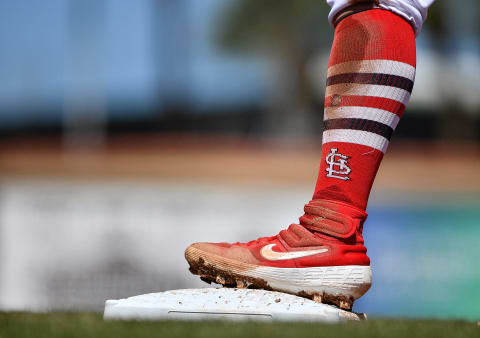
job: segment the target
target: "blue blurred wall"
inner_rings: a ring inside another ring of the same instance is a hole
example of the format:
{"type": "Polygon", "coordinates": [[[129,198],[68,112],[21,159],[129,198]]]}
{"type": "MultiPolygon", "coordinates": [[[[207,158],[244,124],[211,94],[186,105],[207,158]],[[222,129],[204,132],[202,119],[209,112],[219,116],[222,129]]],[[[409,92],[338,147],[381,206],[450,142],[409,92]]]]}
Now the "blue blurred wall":
{"type": "Polygon", "coordinates": [[[248,105],[258,101],[265,87],[265,73],[262,60],[258,58],[225,54],[215,45],[214,34],[219,13],[228,3],[223,0],[204,0],[200,2],[192,0],[160,1],[149,0],[121,1],[72,0],[28,1],[3,0],[0,4],[0,72],[2,79],[0,83],[0,128],[29,124],[58,122],[71,104],[81,108],[83,103],[88,107],[90,101],[103,101],[109,113],[117,117],[134,112],[135,117],[161,110],[165,105],[186,104],[199,111],[213,105],[248,105]]]}

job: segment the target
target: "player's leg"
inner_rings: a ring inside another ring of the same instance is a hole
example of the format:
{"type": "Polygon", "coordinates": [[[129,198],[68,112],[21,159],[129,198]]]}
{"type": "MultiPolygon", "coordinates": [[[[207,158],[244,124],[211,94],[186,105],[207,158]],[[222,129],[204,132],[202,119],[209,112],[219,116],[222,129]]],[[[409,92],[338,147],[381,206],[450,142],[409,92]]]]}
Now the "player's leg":
{"type": "Polygon", "coordinates": [[[293,224],[275,236],[260,239],[246,243],[196,243],[187,248],[185,255],[192,273],[200,275],[206,281],[240,287],[250,286],[286,292],[337,305],[349,310],[354,301],[365,293],[371,285],[371,272],[362,235],[363,224],[367,216],[365,209],[372,183],[391,136],[402,114],[412,89],[415,71],[415,50],[414,31],[408,21],[390,11],[379,9],[369,9],[364,11],[347,14],[336,26],[328,73],[325,110],[325,128],[320,171],[313,199],[304,208],[305,213],[298,224],[293,224]]]}
{"type": "Polygon", "coordinates": [[[329,63],[325,97],[323,144],[320,170],[313,199],[325,199],[343,202],[361,209],[365,210],[372,185],[384,153],[411,95],[415,75],[416,57],[414,32],[409,23],[397,15],[383,9],[372,9],[346,17],[337,25],[329,63]]]}

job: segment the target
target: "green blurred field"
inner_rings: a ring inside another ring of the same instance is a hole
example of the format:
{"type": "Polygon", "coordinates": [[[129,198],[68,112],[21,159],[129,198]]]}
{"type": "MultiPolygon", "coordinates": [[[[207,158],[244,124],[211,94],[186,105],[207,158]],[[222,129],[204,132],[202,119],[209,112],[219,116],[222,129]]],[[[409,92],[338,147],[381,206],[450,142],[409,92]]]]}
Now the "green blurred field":
{"type": "Polygon", "coordinates": [[[475,322],[454,321],[383,319],[371,319],[366,322],[360,322],[340,324],[268,323],[258,323],[254,322],[240,323],[216,322],[104,322],[99,314],[58,313],[44,314],[18,313],[0,313],[0,337],[32,338],[51,337],[97,337],[101,338],[142,337],[273,337],[334,337],[338,338],[347,337],[436,337],[480,337],[480,328],[475,322]]]}

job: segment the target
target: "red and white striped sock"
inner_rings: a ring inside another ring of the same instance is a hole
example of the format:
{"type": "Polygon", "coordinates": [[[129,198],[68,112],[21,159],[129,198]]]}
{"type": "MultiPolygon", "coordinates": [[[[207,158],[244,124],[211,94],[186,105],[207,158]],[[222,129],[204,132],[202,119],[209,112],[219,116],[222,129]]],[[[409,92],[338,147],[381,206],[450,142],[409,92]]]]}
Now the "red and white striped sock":
{"type": "Polygon", "coordinates": [[[325,102],[323,142],[320,170],[313,198],[341,201],[365,210],[374,179],[391,137],[409,100],[415,77],[416,56],[414,31],[406,20],[389,11],[378,9],[373,9],[348,16],[337,25],[329,63],[325,102]]]}

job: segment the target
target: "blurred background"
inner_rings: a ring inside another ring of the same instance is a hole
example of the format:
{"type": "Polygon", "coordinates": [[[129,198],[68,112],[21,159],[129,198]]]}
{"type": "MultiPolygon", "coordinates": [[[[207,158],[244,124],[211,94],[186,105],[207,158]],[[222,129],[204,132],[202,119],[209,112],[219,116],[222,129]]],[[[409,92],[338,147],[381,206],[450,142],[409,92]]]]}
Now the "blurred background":
{"type": "MultiPolygon", "coordinates": [[[[193,241],[245,241],[274,233],[296,221],[312,194],[320,159],[324,91],[328,57],[334,30],[327,23],[328,8],[323,0],[138,0],[134,1],[94,0],[2,0],[0,8],[0,310],[103,310],[104,300],[172,289],[208,286],[189,274],[183,255],[184,248],[193,241]]],[[[480,3],[476,0],[445,0],[435,3],[417,43],[418,68],[414,94],[385,157],[372,192],[365,234],[374,273],[374,286],[355,306],[354,310],[378,316],[434,317],[480,319],[480,86],[480,3]]]]}

